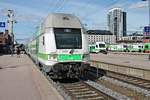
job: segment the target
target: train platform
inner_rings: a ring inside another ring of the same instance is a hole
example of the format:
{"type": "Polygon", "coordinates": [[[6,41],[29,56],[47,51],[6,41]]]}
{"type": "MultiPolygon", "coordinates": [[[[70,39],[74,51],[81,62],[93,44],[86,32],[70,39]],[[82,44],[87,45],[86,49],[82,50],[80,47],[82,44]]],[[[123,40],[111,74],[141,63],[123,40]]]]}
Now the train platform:
{"type": "Polygon", "coordinates": [[[20,58],[15,55],[11,56],[9,55],[1,55],[0,58],[0,100],[64,100],[63,98],[52,85],[48,81],[43,75],[36,67],[33,62],[29,59],[27,55],[21,55],[20,58]]]}
{"type": "Polygon", "coordinates": [[[150,70],[150,63],[149,56],[147,55],[131,55],[125,54],[127,55],[116,54],[108,53],[107,55],[105,54],[91,54],[91,60],[104,62],[114,64],[127,66],[135,68],[143,69],[148,70],[150,70]]]}
{"type": "Polygon", "coordinates": [[[110,71],[131,76],[144,79],[150,81],[150,63],[149,56],[147,55],[131,55],[125,54],[127,55],[123,54],[124,55],[120,54],[113,54],[110,53],[106,54],[92,54],[90,55],[91,59],[90,64],[95,67],[98,68],[108,71],[110,71]]]}

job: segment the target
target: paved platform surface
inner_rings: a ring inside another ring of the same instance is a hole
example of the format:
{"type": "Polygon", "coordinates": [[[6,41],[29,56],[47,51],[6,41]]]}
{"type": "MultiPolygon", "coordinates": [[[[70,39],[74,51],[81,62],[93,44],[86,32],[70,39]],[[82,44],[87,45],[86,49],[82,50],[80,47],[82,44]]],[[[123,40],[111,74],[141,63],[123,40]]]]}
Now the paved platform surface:
{"type": "Polygon", "coordinates": [[[123,65],[128,66],[135,68],[146,69],[146,70],[150,70],[150,60],[148,60],[148,55],[143,56],[142,54],[142,56],[138,55],[126,55],[114,54],[108,53],[107,55],[105,54],[92,54],[90,55],[91,59],[92,60],[104,62],[115,64],[123,65]]]}
{"type": "Polygon", "coordinates": [[[19,59],[15,54],[12,58],[10,55],[3,55],[1,56],[0,57],[0,100],[63,100],[63,99],[55,89],[40,72],[29,58],[25,55],[21,55],[21,56],[19,59]]]}

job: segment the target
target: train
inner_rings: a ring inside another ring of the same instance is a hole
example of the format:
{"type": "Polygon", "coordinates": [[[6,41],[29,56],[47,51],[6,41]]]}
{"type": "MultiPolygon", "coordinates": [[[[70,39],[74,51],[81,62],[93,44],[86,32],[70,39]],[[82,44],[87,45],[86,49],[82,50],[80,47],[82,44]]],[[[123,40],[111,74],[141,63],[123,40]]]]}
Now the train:
{"type": "Polygon", "coordinates": [[[96,42],[93,44],[89,45],[89,50],[91,53],[95,53],[106,52],[106,50],[107,46],[105,42],[96,42]]]}
{"type": "Polygon", "coordinates": [[[110,52],[111,51],[124,52],[143,52],[144,51],[144,47],[143,44],[110,44],[109,47],[110,52]]]}
{"type": "Polygon", "coordinates": [[[146,53],[150,53],[150,43],[145,43],[144,46],[144,52],[146,53]]]}
{"type": "Polygon", "coordinates": [[[40,70],[44,71],[44,72],[52,78],[62,79],[63,78],[74,78],[82,76],[90,65],[88,62],[89,62],[90,58],[88,47],[87,33],[83,25],[77,17],[71,14],[57,13],[53,13],[51,14],[50,14],[45,18],[43,22],[38,28],[36,32],[37,36],[27,43],[26,51],[29,56],[34,60],[36,64],[40,66],[40,70]]]}
{"type": "Polygon", "coordinates": [[[98,43],[104,43],[102,42],[96,42],[95,44],[91,44],[89,45],[89,49],[90,53],[100,53],[98,52],[102,51],[100,52],[105,51],[120,52],[139,52],[150,53],[150,43],[146,43],[132,44],[122,44],[124,43],[120,44],[106,44],[105,42],[105,46],[102,47],[104,48],[100,48],[98,45],[98,43]]]}

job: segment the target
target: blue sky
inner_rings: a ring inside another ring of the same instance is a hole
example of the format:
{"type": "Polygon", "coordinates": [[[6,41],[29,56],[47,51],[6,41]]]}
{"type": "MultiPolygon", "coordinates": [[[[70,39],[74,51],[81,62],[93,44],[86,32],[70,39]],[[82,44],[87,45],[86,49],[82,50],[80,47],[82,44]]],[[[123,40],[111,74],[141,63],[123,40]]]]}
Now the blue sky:
{"type": "MultiPolygon", "coordinates": [[[[57,12],[74,14],[75,15],[80,18],[80,19],[83,24],[87,24],[86,28],[91,29],[107,29],[107,14],[108,10],[114,7],[120,7],[125,11],[127,12],[127,23],[128,31],[135,30],[141,30],[140,27],[142,27],[146,25],[148,25],[148,9],[146,0],[145,2],[144,2],[140,0],[0,0],[0,21],[6,21],[6,11],[9,9],[13,9],[15,12],[15,19],[19,22],[14,25],[14,30],[15,36],[18,40],[19,39],[29,38],[33,36],[35,31],[36,31],[36,28],[49,13],[57,12]]],[[[3,31],[5,29],[0,28],[0,31],[3,31]]]]}

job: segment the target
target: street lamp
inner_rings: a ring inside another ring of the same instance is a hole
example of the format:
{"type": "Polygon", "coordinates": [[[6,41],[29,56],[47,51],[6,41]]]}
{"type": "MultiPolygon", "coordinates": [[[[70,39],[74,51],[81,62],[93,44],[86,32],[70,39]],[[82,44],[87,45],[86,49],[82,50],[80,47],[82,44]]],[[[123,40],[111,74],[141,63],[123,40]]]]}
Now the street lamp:
{"type": "Polygon", "coordinates": [[[149,27],[150,25],[150,0],[141,0],[144,1],[148,1],[148,5],[149,13],[149,27]]]}

